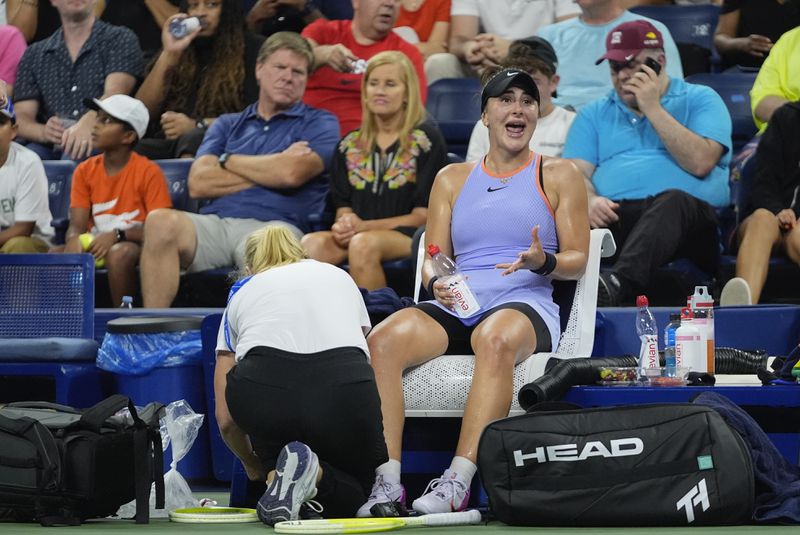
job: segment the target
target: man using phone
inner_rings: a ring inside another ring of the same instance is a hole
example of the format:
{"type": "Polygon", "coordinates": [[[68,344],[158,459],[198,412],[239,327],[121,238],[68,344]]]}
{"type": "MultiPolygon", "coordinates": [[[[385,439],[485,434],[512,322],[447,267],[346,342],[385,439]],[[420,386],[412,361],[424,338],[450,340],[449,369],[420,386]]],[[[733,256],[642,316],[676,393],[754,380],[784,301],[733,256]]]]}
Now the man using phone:
{"type": "Polygon", "coordinates": [[[613,89],[606,97],[581,108],[568,136],[563,157],[572,159],[584,174],[589,194],[589,214],[592,227],[611,229],[618,247],[618,254],[611,270],[601,273],[598,300],[600,306],[631,304],[634,297],[647,288],[655,271],[661,266],[676,258],[688,258],[707,273],[715,275],[719,256],[719,240],[715,208],[729,205],[728,170],[731,147],[731,120],[722,99],[710,88],[668,76],[662,35],[650,22],[638,20],[624,23],[611,30],[606,39],[606,52],[597,62],[608,61],[613,89]]]}

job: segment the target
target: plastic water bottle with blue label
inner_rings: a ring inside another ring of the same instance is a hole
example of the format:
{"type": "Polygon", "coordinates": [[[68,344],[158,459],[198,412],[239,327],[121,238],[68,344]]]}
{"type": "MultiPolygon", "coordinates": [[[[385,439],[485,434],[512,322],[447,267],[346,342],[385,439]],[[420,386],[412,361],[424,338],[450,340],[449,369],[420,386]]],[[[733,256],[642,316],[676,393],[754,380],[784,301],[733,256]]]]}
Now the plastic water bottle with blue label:
{"type": "Polygon", "coordinates": [[[467,317],[471,316],[481,308],[478,302],[468,285],[465,277],[458,268],[453,260],[441,252],[440,248],[434,244],[428,244],[428,252],[431,257],[434,271],[441,281],[446,282],[454,295],[456,300],[454,308],[457,314],[461,317],[467,317]]]}
{"type": "Polygon", "coordinates": [[[664,333],[664,355],[665,359],[666,375],[670,377],[675,376],[677,364],[676,357],[676,332],[680,325],[681,318],[680,313],[674,313],[670,315],[670,321],[666,327],[664,333]]]}
{"type": "Polygon", "coordinates": [[[649,309],[649,302],[647,296],[641,295],[637,297],[636,304],[638,308],[636,318],[636,332],[641,341],[639,360],[639,369],[660,368],[660,359],[658,349],[658,331],[655,319],[652,313],[649,309]]]}
{"type": "Polygon", "coordinates": [[[194,30],[202,25],[201,20],[197,17],[188,17],[184,18],[176,18],[170,21],[169,28],[170,34],[176,39],[180,39],[184,37],[194,30]]]}

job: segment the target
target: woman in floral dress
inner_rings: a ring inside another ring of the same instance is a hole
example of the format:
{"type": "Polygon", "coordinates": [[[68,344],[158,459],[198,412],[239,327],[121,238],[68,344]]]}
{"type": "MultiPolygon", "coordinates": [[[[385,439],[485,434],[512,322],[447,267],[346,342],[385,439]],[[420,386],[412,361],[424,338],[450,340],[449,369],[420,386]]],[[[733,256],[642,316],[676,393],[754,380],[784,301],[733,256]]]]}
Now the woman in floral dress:
{"type": "Polygon", "coordinates": [[[362,100],[363,116],[361,127],[347,134],[340,142],[331,164],[331,196],[336,212],[336,219],[330,230],[305,235],[302,242],[311,258],[335,264],[348,262],[350,273],[358,286],[370,290],[387,286],[382,262],[410,256],[412,238],[417,228],[426,223],[429,193],[436,173],[447,164],[446,146],[440,131],[433,125],[425,122],[426,117],[413,64],[405,55],[396,51],[386,51],[376,55],[368,62],[362,84],[362,100]]]}

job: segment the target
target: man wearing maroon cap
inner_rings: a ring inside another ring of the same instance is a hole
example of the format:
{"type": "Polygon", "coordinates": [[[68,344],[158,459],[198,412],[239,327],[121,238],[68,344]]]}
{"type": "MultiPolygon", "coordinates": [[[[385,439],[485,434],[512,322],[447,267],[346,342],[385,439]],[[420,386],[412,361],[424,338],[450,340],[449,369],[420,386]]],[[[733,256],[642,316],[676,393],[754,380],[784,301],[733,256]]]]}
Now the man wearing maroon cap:
{"type": "Polygon", "coordinates": [[[675,258],[688,258],[709,274],[716,273],[719,250],[719,240],[715,208],[729,205],[728,172],[731,144],[731,121],[722,99],[712,89],[667,76],[662,34],[648,21],[637,20],[621,24],[610,31],[606,40],[606,52],[597,62],[608,61],[614,92],[580,110],[568,136],[563,156],[572,159],[585,175],[589,196],[590,224],[596,228],[609,228],[613,233],[619,253],[612,270],[601,274],[598,302],[602,306],[625,304],[648,287],[654,271],[675,258]]]}

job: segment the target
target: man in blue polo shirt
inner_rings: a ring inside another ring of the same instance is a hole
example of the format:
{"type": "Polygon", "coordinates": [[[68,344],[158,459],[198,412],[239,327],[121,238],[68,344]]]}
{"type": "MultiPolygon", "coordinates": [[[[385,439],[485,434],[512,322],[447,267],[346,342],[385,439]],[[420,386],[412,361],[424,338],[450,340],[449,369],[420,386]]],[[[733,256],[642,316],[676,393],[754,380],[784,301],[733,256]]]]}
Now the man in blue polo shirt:
{"type": "Polygon", "coordinates": [[[169,307],[178,290],[180,271],[194,272],[234,265],[243,268],[244,242],[248,235],[268,222],[289,226],[299,237],[304,231],[302,219],[305,214],[322,212],[328,188],[327,166],[339,137],[339,122],[331,113],[309,107],[301,102],[313,61],[313,52],[308,42],[296,33],[279,31],[264,42],[257,58],[256,75],[259,85],[259,100],[240,113],[223,115],[210,127],[192,165],[188,182],[190,196],[212,200],[197,214],[168,209],[155,210],[147,216],[140,268],[144,307],[169,307]]]}
{"type": "Polygon", "coordinates": [[[611,30],[606,39],[606,54],[597,61],[608,60],[614,89],[604,98],[589,104],[580,111],[567,138],[563,157],[572,159],[585,175],[589,196],[590,224],[596,228],[609,228],[613,233],[619,253],[612,270],[601,274],[598,299],[599,306],[626,304],[647,287],[655,270],[676,257],[688,257],[706,272],[715,273],[719,254],[719,240],[715,208],[729,205],[728,170],[731,142],[731,120],[722,99],[712,89],[667,76],[662,34],[648,21],[638,20],[624,23],[611,30]]]}

